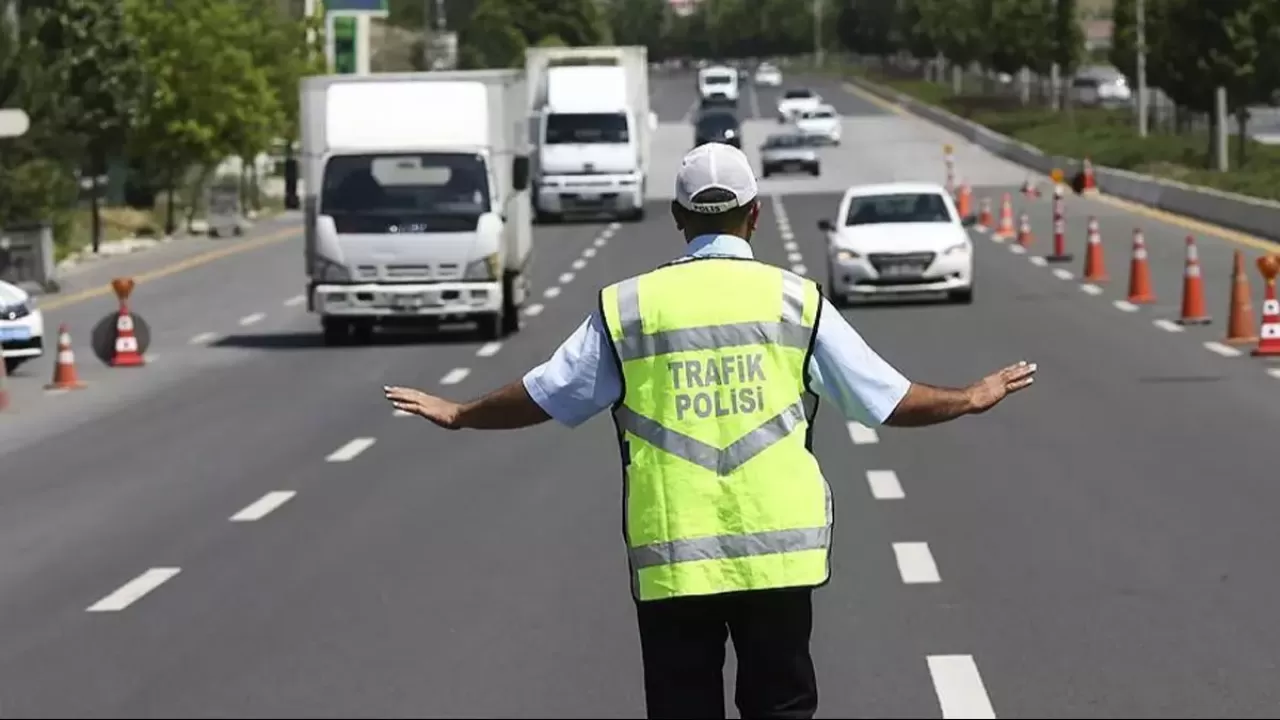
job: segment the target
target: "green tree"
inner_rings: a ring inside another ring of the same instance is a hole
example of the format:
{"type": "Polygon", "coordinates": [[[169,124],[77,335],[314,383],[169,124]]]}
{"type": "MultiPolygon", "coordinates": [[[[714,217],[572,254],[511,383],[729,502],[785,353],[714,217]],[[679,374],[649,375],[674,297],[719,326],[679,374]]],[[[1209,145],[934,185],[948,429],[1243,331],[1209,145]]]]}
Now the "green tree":
{"type": "Polygon", "coordinates": [[[1043,49],[1052,42],[1048,32],[1050,14],[1048,5],[1040,0],[985,0],[987,5],[982,15],[986,18],[984,24],[994,42],[990,43],[987,64],[997,71],[1011,74],[1019,72],[1025,67],[1040,72],[1048,70],[1049,61],[1043,49]]]}
{"type": "Polygon", "coordinates": [[[501,0],[479,0],[465,27],[459,34],[459,66],[464,69],[485,68],[508,68],[522,66],[527,42],[506,3],[501,0]]]}
{"type": "Polygon", "coordinates": [[[935,47],[952,63],[965,67],[985,59],[988,55],[987,48],[991,38],[982,20],[979,0],[916,0],[921,16],[922,31],[926,33],[935,47]]]}
{"type": "Polygon", "coordinates": [[[1111,63],[1130,80],[1130,85],[1136,85],[1137,29],[1136,0],[1114,0],[1112,16],[1112,26],[1111,45],[1108,58],[1111,63]]]}
{"type": "MultiPolygon", "coordinates": [[[[1049,26],[1049,45],[1051,49],[1049,56],[1052,62],[1058,64],[1062,77],[1072,77],[1076,71],[1084,54],[1084,31],[1080,21],[1077,0],[1046,0],[1053,3],[1049,26]]],[[[1063,92],[1065,96],[1071,83],[1064,83],[1063,92]]]]}

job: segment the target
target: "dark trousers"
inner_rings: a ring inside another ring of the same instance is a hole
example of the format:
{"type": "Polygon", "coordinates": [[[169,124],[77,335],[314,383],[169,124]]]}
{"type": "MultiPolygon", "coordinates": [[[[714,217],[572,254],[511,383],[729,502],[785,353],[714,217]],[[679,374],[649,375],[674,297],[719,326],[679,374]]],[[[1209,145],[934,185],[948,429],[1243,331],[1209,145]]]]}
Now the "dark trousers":
{"type": "Polygon", "coordinates": [[[727,638],[732,638],[738,664],[735,699],[741,718],[813,718],[817,707],[816,678],[809,648],[812,624],[812,588],[798,588],[641,602],[636,603],[644,669],[644,681],[648,718],[725,718],[723,674],[727,638]]]}

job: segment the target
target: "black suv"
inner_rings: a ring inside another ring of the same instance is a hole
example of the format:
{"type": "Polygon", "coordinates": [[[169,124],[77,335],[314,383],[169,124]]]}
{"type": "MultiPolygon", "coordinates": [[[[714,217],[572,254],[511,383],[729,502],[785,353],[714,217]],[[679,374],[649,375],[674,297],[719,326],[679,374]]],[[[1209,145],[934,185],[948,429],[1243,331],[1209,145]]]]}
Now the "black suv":
{"type": "Polygon", "coordinates": [[[700,115],[695,123],[695,147],[710,142],[718,142],[730,145],[742,149],[741,141],[742,131],[740,122],[734,113],[722,111],[708,111],[700,115]]]}

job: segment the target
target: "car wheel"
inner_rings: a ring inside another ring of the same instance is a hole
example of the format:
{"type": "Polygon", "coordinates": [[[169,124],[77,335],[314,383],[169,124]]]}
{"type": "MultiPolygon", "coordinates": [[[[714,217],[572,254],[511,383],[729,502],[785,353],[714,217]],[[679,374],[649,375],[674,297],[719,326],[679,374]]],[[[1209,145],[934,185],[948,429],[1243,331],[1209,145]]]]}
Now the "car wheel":
{"type": "Polygon", "coordinates": [[[961,290],[950,291],[949,295],[952,302],[960,304],[972,304],[974,295],[973,285],[969,287],[961,290]]]}
{"type": "Polygon", "coordinates": [[[24,357],[10,357],[4,359],[6,374],[11,374],[19,367],[26,362],[30,358],[24,357]]]}
{"type": "Polygon", "coordinates": [[[815,165],[811,171],[812,176],[816,177],[820,176],[820,166],[815,165]]]}

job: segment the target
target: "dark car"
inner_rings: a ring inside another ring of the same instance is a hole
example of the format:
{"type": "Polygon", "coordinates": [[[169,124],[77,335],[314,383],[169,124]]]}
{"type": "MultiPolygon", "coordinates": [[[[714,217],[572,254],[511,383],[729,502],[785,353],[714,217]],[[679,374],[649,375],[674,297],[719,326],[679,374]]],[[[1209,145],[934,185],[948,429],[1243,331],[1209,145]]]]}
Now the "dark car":
{"type": "Polygon", "coordinates": [[[741,149],[741,124],[736,115],[730,112],[723,112],[713,111],[704,113],[695,121],[695,147],[710,142],[718,142],[728,144],[741,149]]]}

